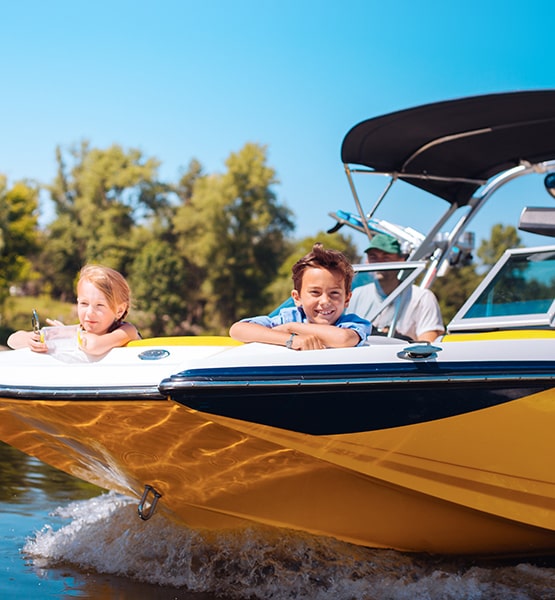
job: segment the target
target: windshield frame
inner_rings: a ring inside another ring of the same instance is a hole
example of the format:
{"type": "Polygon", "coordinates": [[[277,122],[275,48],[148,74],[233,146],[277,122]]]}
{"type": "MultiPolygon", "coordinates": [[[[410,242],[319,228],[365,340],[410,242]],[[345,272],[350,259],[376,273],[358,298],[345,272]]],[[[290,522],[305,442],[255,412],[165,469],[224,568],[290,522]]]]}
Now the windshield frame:
{"type": "MultiPolygon", "coordinates": [[[[484,305],[483,298],[488,297],[493,298],[496,292],[503,284],[507,284],[509,271],[514,270],[520,265],[539,263],[540,256],[544,255],[553,263],[552,278],[548,281],[540,281],[539,283],[554,285],[555,281],[555,245],[530,248],[523,248],[507,250],[456,314],[446,328],[448,333],[457,332],[482,331],[533,328],[551,329],[555,327],[555,295],[545,310],[531,311],[527,312],[522,310],[523,301],[507,302],[491,302],[490,314],[479,316],[471,316],[484,311],[484,305]]],[[[527,301],[526,305],[532,307],[532,301],[527,301]]],[[[522,276],[526,275],[526,271],[522,271],[522,276]]],[[[540,303],[547,303],[544,298],[540,303]]]]}

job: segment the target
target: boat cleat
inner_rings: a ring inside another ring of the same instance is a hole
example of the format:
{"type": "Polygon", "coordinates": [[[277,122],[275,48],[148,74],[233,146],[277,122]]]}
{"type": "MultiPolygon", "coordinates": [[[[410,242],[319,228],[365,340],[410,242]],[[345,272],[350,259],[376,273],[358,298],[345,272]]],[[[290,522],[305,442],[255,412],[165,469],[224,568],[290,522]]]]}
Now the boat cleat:
{"type": "Polygon", "coordinates": [[[430,342],[417,342],[406,347],[396,355],[400,358],[408,360],[424,360],[437,358],[437,353],[442,350],[442,348],[431,344],[430,342]]]}

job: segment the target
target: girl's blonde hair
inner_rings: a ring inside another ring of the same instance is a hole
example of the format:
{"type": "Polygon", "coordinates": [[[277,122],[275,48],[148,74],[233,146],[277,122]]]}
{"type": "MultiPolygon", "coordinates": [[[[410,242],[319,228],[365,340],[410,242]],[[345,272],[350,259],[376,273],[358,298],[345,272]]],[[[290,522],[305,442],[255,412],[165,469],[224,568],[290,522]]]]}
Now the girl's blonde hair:
{"type": "Polygon", "coordinates": [[[98,265],[90,264],[83,267],[79,274],[77,285],[83,280],[89,281],[99,290],[104,294],[111,310],[116,314],[119,305],[124,304],[125,308],[123,314],[119,317],[119,321],[122,321],[128,313],[131,301],[131,293],[130,288],[125,278],[117,271],[109,267],[98,265]]]}

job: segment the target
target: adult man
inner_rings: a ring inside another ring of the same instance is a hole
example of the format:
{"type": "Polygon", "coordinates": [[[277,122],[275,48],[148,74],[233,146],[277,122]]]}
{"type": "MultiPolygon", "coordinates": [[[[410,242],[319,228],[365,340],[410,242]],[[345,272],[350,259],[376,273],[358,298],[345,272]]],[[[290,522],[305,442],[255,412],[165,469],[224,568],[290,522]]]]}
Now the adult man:
{"type": "MultiPolygon", "coordinates": [[[[373,330],[387,334],[393,321],[395,322],[395,335],[417,341],[433,341],[444,332],[443,322],[437,298],[430,290],[411,285],[398,296],[394,302],[372,320],[373,330]]],[[[398,270],[394,269],[374,272],[375,282],[354,288],[349,305],[349,311],[362,317],[368,319],[382,301],[399,285],[398,270]]],[[[392,236],[382,233],[374,235],[366,251],[368,263],[404,261],[399,242],[392,236]]]]}

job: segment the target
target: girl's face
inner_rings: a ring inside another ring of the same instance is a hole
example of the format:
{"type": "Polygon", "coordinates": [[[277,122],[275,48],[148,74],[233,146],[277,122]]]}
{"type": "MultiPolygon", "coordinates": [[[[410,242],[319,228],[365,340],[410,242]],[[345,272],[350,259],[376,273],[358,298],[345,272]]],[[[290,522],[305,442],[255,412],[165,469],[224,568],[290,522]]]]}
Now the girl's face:
{"type": "Polygon", "coordinates": [[[125,306],[121,304],[115,312],[111,309],[104,293],[99,290],[93,283],[87,280],[82,280],[78,282],[77,291],[78,295],[77,304],[78,317],[82,328],[87,332],[102,335],[108,332],[113,323],[120,318],[124,311],[125,306]]]}
{"type": "Polygon", "coordinates": [[[329,271],[325,269],[310,267],[304,271],[300,293],[294,289],[291,294],[296,305],[303,308],[309,323],[333,325],[340,317],[348,303],[352,293],[346,293],[344,279],[341,273],[329,271]]]}

